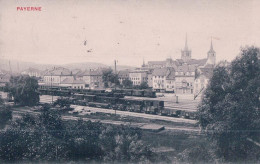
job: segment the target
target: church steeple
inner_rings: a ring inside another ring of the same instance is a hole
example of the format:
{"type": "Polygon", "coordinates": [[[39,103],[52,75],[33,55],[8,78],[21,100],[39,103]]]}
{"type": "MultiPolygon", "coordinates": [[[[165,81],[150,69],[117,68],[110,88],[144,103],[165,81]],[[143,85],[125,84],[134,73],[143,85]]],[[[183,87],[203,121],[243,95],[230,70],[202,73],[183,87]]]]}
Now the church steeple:
{"type": "Polygon", "coordinates": [[[212,37],[211,38],[211,43],[209,52],[215,52],[213,48],[212,37]]]}
{"type": "Polygon", "coordinates": [[[215,65],[216,59],[216,53],[213,48],[212,37],[211,38],[210,50],[208,51],[207,60],[207,64],[210,64],[215,65]]]}
{"type": "Polygon", "coordinates": [[[191,59],[191,50],[188,49],[187,32],[186,34],[185,43],[185,47],[184,48],[181,52],[181,59],[185,62],[186,62],[191,59]]]}

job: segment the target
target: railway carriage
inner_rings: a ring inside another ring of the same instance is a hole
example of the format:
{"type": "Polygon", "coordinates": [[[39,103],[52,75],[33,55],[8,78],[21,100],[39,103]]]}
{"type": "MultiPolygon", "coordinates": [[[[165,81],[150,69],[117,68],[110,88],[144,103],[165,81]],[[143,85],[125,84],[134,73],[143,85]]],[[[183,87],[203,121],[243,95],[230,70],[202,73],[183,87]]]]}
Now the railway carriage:
{"type": "Polygon", "coordinates": [[[133,94],[133,90],[131,89],[124,89],[123,92],[126,96],[132,96],[133,94]]]}
{"type": "Polygon", "coordinates": [[[155,98],[156,96],[156,92],[149,89],[145,90],[144,91],[144,97],[146,97],[155,98]]]}
{"type": "Polygon", "coordinates": [[[125,101],[126,106],[126,110],[130,111],[131,112],[137,112],[139,113],[143,112],[144,102],[143,100],[133,100],[129,99],[125,101]]]}
{"type": "Polygon", "coordinates": [[[142,90],[133,90],[133,92],[132,96],[143,97],[144,95],[144,91],[142,90]]]}
{"type": "Polygon", "coordinates": [[[85,95],[84,98],[87,103],[90,102],[95,102],[96,100],[96,95],[85,95]]]}
{"type": "Polygon", "coordinates": [[[158,114],[162,112],[164,108],[164,103],[163,101],[153,100],[144,100],[144,109],[145,113],[152,114],[158,114]]]}

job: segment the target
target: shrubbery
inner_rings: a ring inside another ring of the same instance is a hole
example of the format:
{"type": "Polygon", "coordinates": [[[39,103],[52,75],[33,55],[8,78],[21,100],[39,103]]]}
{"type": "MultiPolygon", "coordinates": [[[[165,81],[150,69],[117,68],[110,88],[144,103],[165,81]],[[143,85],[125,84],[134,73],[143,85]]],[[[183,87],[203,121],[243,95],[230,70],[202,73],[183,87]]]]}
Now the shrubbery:
{"type": "Polygon", "coordinates": [[[6,162],[17,161],[82,161],[111,162],[115,161],[120,162],[130,162],[153,161],[155,157],[149,147],[145,145],[141,139],[141,132],[139,129],[131,128],[127,126],[105,126],[101,123],[85,122],[81,120],[75,121],[64,122],[56,110],[51,110],[46,106],[42,111],[42,113],[38,116],[29,115],[29,114],[24,115],[19,119],[13,122],[5,130],[0,132],[0,161],[6,162]]]}

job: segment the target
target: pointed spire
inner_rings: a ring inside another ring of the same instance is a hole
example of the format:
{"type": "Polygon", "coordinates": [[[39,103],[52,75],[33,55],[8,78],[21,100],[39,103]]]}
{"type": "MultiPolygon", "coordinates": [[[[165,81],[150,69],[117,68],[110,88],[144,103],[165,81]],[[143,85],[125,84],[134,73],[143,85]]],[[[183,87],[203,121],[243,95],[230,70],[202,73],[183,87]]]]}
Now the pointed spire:
{"type": "Polygon", "coordinates": [[[211,38],[211,43],[209,52],[211,52],[215,53],[214,49],[213,49],[212,36],[211,38]]]}

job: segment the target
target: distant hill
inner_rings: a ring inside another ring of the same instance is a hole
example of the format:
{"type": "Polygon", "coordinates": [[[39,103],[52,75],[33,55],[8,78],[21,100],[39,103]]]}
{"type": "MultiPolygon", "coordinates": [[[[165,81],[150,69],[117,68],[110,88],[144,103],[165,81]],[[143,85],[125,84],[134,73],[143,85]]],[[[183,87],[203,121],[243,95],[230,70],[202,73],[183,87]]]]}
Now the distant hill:
{"type": "Polygon", "coordinates": [[[1,70],[5,70],[10,72],[11,70],[14,73],[19,73],[29,68],[34,68],[42,71],[46,69],[54,67],[56,65],[44,64],[38,64],[31,62],[23,62],[16,60],[10,60],[10,61],[5,59],[1,59],[0,62],[0,68],[1,70]]]}
{"type": "Polygon", "coordinates": [[[70,70],[75,69],[79,69],[84,70],[88,69],[103,68],[107,68],[108,66],[104,64],[92,62],[86,62],[82,63],[74,63],[62,65],[59,66],[64,67],[70,69],[70,70]]]}
{"type": "MultiPolygon", "coordinates": [[[[134,70],[138,67],[127,66],[123,65],[117,65],[117,71],[128,69],[129,70],[134,70]]],[[[114,66],[110,66],[113,70],[114,70],[114,66]]]]}
{"type": "MultiPolygon", "coordinates": [[[[33,68],[43,71],[47,69],[51,69],[54,67],[63,67],[72,70],[79,69],[83,71],[87,69],[106,68],[110,67],[114,70],[114,66],[110,66],[100,63],[91,62],[73,63],[60,65],[46,64],[39,64],[31,62],[24,62],[16,60],[10,60],[10,64],[9,65],[9,60],[3,59],[1,60],[0,61],[0,70],[12,71],[14,73],[19,73],[29,68],[33,68]]],[[[135,69],[135,67],[119,65],[117,67],[118,72],[120,70],[127,69],[131,70],[135,69]]]]}

